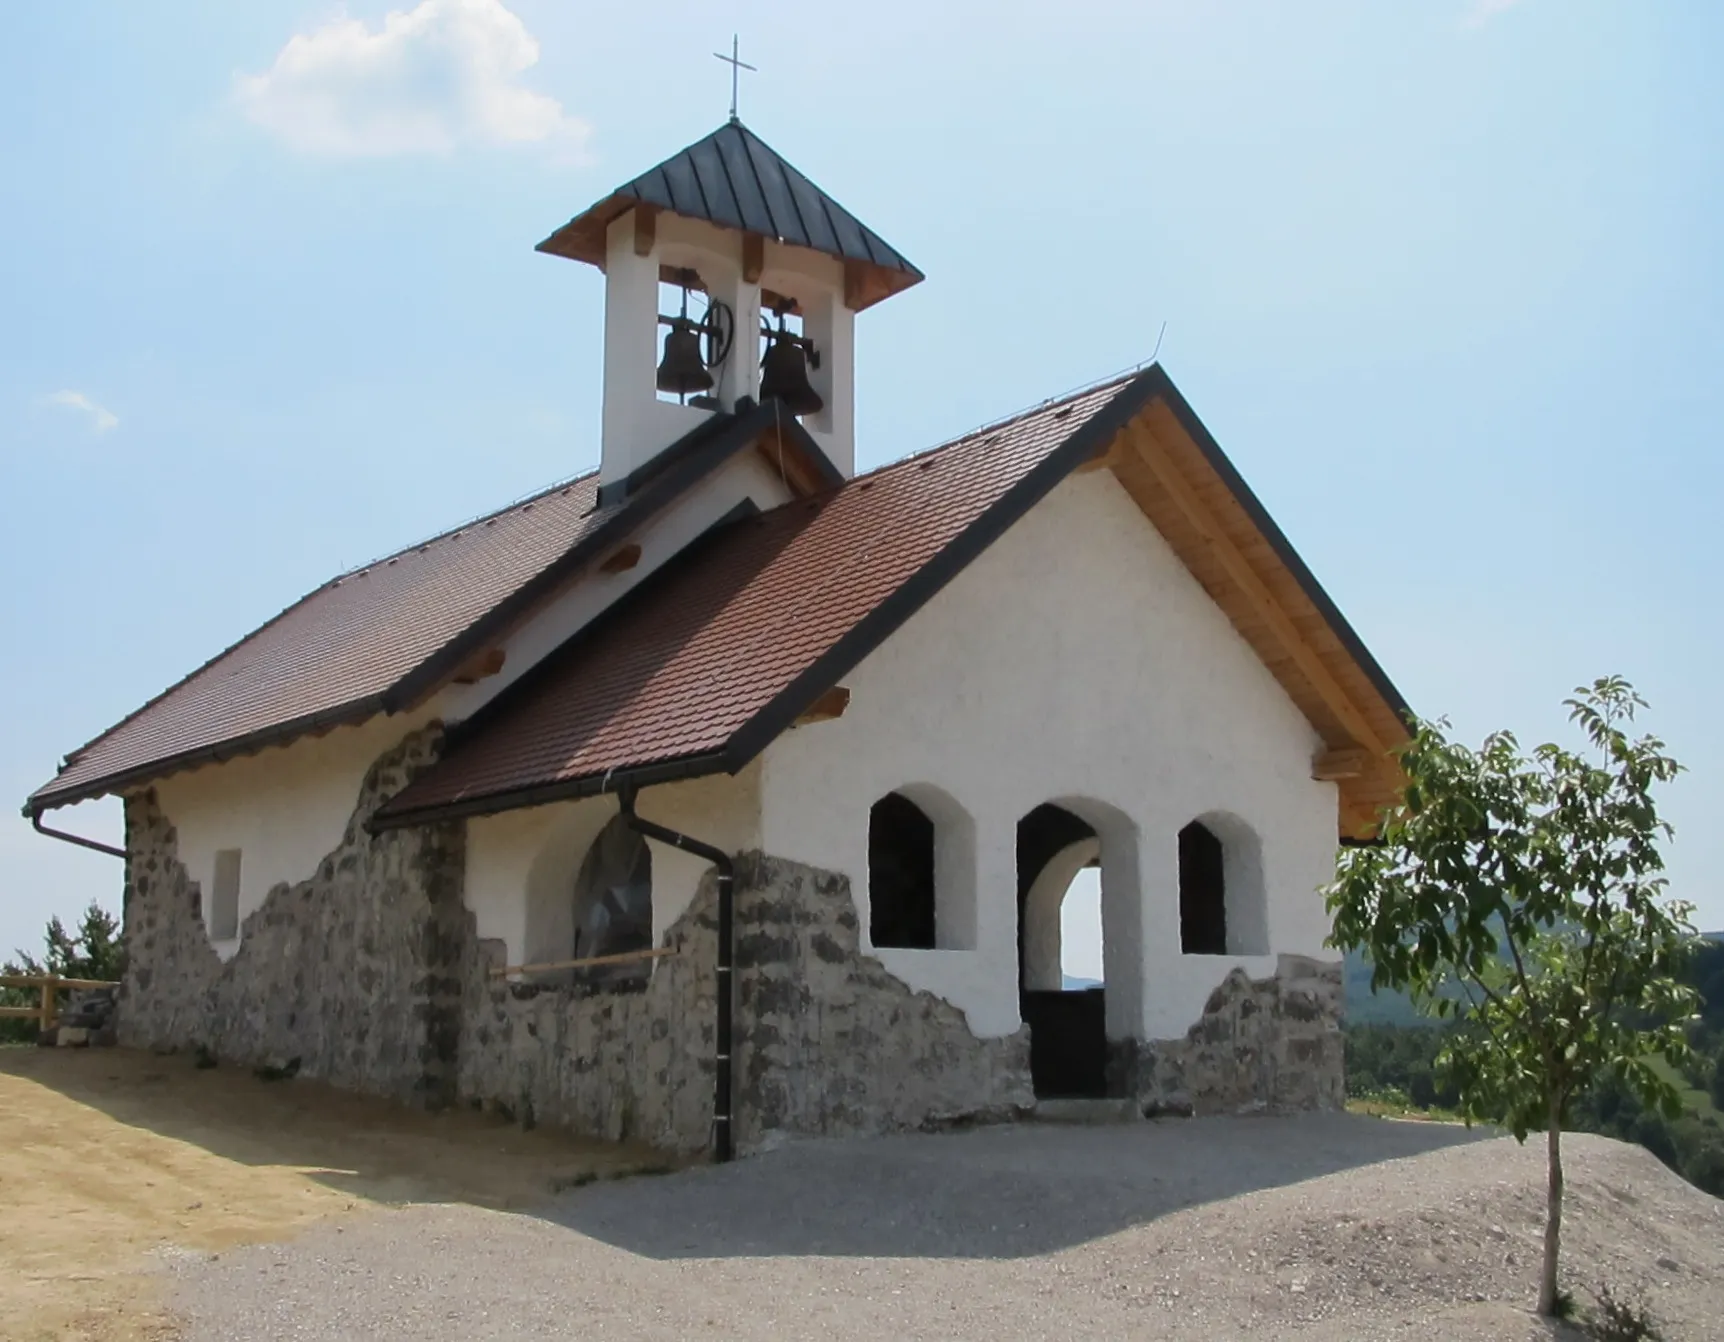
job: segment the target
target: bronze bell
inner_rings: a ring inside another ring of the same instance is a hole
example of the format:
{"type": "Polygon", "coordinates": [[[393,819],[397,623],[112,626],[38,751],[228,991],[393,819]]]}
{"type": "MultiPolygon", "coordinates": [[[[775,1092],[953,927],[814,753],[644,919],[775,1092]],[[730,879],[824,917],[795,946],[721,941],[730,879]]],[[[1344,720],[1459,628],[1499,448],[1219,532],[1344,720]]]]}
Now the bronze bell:
{"type": "Polygon", "coordinates": [[[806,355],[801,342],[791,338],[774,338],[762,360],[761,400],[777,398],[792,415],[800,416],[818,413],[825,403],[809,382],[806,355]]]}
{"type": "Polygon", "coordinates": [[[698,325],[686,317],[672,318],[669,332],[665,339],[663,357],[657,370],[656,385],[660,391],[681,396],[707,391],[714,387],[714,380],[705,363],[701,350],[701,337],[698,325]]]}

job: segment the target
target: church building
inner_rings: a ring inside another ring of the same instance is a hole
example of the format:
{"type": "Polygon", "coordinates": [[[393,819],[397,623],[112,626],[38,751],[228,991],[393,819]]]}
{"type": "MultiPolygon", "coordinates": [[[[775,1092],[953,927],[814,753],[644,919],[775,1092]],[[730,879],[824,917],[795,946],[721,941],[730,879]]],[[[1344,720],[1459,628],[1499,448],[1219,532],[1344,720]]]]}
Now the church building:
{"type": "Polygon", "coordinates": [[[561,226],[538,249],[605,274],[600,468],[329,581],[69,756],[24,808],[40,827],[53,808],[117,793],[126,813],[122,1043],[211,1052],[231,1063],[299,1062],[300,1075],[429,1107],[471,1103],[526,1121],[726,1158],[799,1135],[852,1134],[1014,1118],[1053,1098],[1105,1097],[1142,1114],[1332,1107],[1341,1103],[1340,977],[1322,897],[1339,841],[1367,838],[1398,781],[1391,751],[1407,737],[1403,700],[1159,365],[1096,384],[862,475],[854,469],[857,319],[924,278],[912,264],[734,118],[561,226]],[[1061,904],[1078,873],[1099,867],[1104,982],[1070,985],[1061,972],[1061,904]]]}

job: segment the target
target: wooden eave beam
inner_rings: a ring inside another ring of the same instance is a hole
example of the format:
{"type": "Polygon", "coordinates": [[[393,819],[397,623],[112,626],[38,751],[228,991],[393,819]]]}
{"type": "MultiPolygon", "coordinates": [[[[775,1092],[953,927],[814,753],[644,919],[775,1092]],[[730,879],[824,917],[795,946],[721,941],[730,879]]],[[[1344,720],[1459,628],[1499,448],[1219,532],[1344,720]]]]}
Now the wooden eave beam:
{"type": "Polygon", "coordinates": [[[633,244],[636,255],[643,257],[650,256],[656,241],[656,222],[658,214],[658,207],[644,203],[634,206],[634,233],[633,244]]]}
{"type": "Polygon", "coordinates": [[[1272,592],[1177,466],[1154,431],[1139,422],[1125,430],[1137,455],[1195,532],[1316,693],[1352,738],[1353,744],[1386,759],[1388,747],[1275,598],[1272,592]]]}
{"type": "Polygon", "coordinates": [[[844,294],[844,305],[852,311],[859,311],[870,302],[868,269],[862,262],[848,259],[843,262],[844,294]]]}
{"type": "Polygon", "coordinates": [[[1320,752],[1312,761],[1311,777],[1317,781],[1339,781],[1363,777],[1369,772],[1372,761],[1369,752],[1361,747],[1343,747],[1320,752]]]}
{"type": "Polygon", "coordinates": [[[787,441],[784,435],[774,428],[763,433],[757,444],[756,449],[771,471],[781,476],[795,497],[806,497],[818,491],[825,482],[806,458],[799,447],[787,441]]]}
{"type": "Polygon", "coordinates": [[[795,720],[794,726],[804,726],[841,717],[846,710],[850,701],[851,693],[847,687],[837,686],[825,692],[795,720]]]}
{"type": "Polygon", "coordinates": [[[607,574],[614,574],[627,571],[633,568],[639,563],[642,553],[642,546],[634,541],[619,547],[598,564],[598,571],[607,574]]]}
{"type": "Polygon", "coordinates": [[[1116,435],[1102,451],[1091,457],[1076,467],[1073,473],[1079,475],[1091,473],[1101,470],[1111,470],[1116,469],[1132,456],[1132,450],[1128,444],[1126,435],[1123,431],[1116,435]]]}

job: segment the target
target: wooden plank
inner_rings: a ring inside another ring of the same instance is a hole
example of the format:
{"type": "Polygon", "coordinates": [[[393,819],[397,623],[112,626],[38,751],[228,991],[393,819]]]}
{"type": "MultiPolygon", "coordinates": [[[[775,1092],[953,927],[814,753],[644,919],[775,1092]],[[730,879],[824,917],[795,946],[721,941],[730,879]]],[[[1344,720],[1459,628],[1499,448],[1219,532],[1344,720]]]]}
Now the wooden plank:
{"type": "Polygon", "coordinates": [[[1300,634],[1257,570],[1249,563],[1173,461],[1158,437],[1145,426],[1137,425],[1130,430],[1132,444],[1162,490],[1174,501],[1200,540],[1250,606],[1258,614],[1298,668],[1303,677],[1357,744],[1382,757],[1389,753],[1386,744],[1307,641],[1300,634]]]}
{"type": "Polygon", "coordinates": [[[1361,777],[1366,774],[1372,761],[1369,752],[1360,747],[1349,747],[1328,750],[1320,753],[1312,760],[1311,777],[1317,781],[1337,781],[1361,777]]]}
{"type": "Polygon", "coordinates": [[[745,233],[743,237],[742,254],[742,277],[745,282],[751,284],[758,283],[764,268],[764,239],[761,235],[753,233],[745,233]]]}
{"type": "Polygon", "coordinates": [[[0,1018],[11,1019],[35,1019],[40,1020],[41,1015],[39,1007],[17,1007],[5,1006],[0,1008],[0,1018]]]}
{"type": "Polygon", "coordinates": [[[121,986],[118,981],[109,981],[66,978],[50,975],[0,975],[0,987],[36,987],[56,989],[95,989],[121,986]]]}
{"type": "Polygon", "coordinates": [[[548,962],[493,968],[490,972],[491,977],[503,977],[515,974],[582,968],[627,963],[679,955],[681,947],[663,947],[634,952],[629,952],[555,962],[548,962]]]}
{"type": "Polygon", "coordinates": [[[643,203],[634,206],[634,232],[633,243],[635,254],[645,258],[651,254],[656,242],[656,223],[658,212],[657,207],[643,203]]]}

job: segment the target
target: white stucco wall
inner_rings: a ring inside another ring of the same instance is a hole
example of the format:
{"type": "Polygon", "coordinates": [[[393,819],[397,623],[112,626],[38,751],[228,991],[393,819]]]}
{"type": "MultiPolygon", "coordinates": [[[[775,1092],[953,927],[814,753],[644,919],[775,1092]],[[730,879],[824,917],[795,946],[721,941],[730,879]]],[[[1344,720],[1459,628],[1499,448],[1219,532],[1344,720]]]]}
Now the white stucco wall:
{"type": "MultiPolygon", "coordinates": [[[[313,876],[320,860],[340,843],[366,773],[377,758],[436,715],[429,706],[413,714],[374,718],[368,722],[167,777],[154,785],[160,805],[176,829],[181,860],[200,888],[207,917],[218,850],[240,849],[239,919],[241,924],[279,882],[295,883],[313,876]]],[[[213,943],[224,959],[238,950],[238,938],[213,943]]]]}
{"type": "MultiPolygon", "coordinates": [[[[508,964],[539,963],[570,958],[574,878],[593,839],[617,811],[616,797],[606,795],[475,818],[468,822],[465,899],[475,915],[479,937],[504,940],[508,964]]],[[[733,853],[760,847],[759,769],[752,766],[735,777],[724,775],[649,788],[638,795],[638,814],[733,853]]],[[[653,840],[651,847],[654,944],[687,909],[710,863],[653,840]]]]}
{"type": "Polygon", "coordinates": [[[879,950],[881,961],[911,985],[937,992],[964,1010],[978,1035],[1000,1035],[1018,1028],[1014,838],[1018,819],[1042,802],[1058,802],[1087,820],[1100,834],[1109,1035],[1158,1038],[1182,1035],[1232,964],[1266,976],[1280,951],[1320,955],[1329,924],[1316,888],[1332,875],[1337,829],[1336,788],[1308,776],[1319,737],[1109,472],[1096,472],[1064,482],[849,676],[850,705],[842,718],[787,731],[762,757],[762,837],[766,851],[849,875],[867,928],[867,825],[870,804],[886,792],[923,784],[953,799],[972,818],[976,855],[975,949],[879,950]],[[1176,833],[1191,819],[1215,814],[1249,826],[1260,846],[1268,954],[1253,956],[1184,956],[1179,949],[1176,833]]]}
{"type": "Polygon", "coordinates": [[[507,688],[538,661],[651,574],[738,505],[750,501],[765,511],[791,498],[788,486],[759,453],[744,450],[630,536],[630,540],[641,545],[641,557],[634,567],[612,575],[592,570],[574,576],[501,641],[505,659],[501,671],[468,686],[450,684],[438,695],[437,708],[447,722],[460,721],[507,688]]]}

